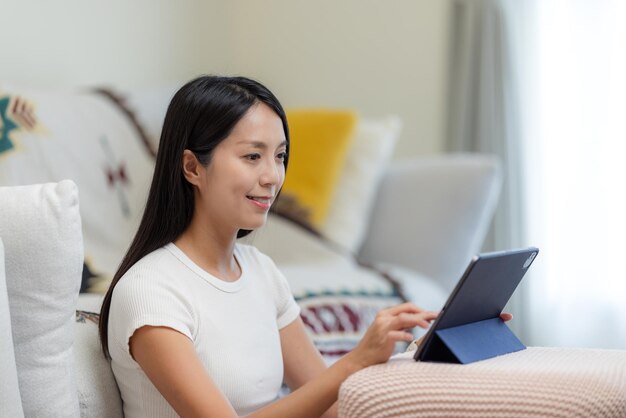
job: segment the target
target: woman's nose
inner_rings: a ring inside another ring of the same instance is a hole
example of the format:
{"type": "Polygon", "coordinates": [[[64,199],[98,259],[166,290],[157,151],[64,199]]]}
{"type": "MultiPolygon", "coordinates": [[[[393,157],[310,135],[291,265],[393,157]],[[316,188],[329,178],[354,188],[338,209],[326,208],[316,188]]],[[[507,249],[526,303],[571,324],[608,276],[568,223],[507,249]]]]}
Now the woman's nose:
{"type": "Polygon", "coordinates": [[[280,169],[279,165],[272,161],[268,161],[263,165],[263,169],[260,180],[262,185],[275,185],[279,182],[281,177],[280,173],[280,169]]]}

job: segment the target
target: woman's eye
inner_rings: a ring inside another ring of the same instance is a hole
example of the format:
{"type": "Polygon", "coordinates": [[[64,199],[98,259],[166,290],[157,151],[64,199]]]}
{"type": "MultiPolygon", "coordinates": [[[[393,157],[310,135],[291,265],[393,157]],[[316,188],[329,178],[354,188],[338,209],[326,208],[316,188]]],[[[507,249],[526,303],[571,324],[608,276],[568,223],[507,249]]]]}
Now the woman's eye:
{"type": "Polygon", "coordinates": [[[245,158],[251,161],[255,161],[261,158],[260,154],[256,153],[255,153],[253,154],[246,155],[246,157],[245,158]]]}
{"type": "Polygon", "coordinates": [[[282,161],[286,160],[287,154],[286,152],[282,152],[278,154],[277,154],[276,158],[282,161]]]}

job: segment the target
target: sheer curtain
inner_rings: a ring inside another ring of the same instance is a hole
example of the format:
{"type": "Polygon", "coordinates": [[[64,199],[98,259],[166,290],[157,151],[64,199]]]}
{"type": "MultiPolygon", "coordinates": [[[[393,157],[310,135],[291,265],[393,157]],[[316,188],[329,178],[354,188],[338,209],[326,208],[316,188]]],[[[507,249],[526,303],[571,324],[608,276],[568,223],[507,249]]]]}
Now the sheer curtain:
{"type": "Polygon", "coordinates": [[[527,330],[531,343],[538,345],[626,348],[626,45],[626,3],[621,0],[537,0],[527,25],[532,27],[534,36],[526,40],[528,48],[518,51],[531,65],[526,84],[528,99],[525,104],[528,116],[526,134],[523,139],[523,158],[527,180],[525,209],[528,240],[541,249],[525,298],[527,330]]]}
{"type": "MultiPolygon", "coordinates": [[[[525,168],[522,160],[522,142],[523,122],[521,105],[523,93],[519,88],[523,73],[523,61],[519,61],[520,40],[523,36],[522,26],[515,24],[527,11],[523,3],[499,0],[453,0],[451,11],[451,65],[449,85],[449,107],[447,137],[447,150],[453,152],[475,152],[496,154],[502,162],[503,182],[501,196],[491,229],[484,246],[483,251],[495,251],[525,246],[524,209],[522,198],[525,168]]],[[[516,318],[510,325],[525,342],[524,284],[516,293],[508,309],[516,318]]]]}
{"type": "Polygon", "coordinates": [[[488,152],[499,155],[503,163],[504,181],[502,198],[485,251],[531,245],[539,246],[540,254],[509,308],[516,316],[511,326],[527,345],[626,348],[626,169],[626,2],[622,0],[454,0],[452,10],[451,64],[448,130],[448,150],[488,152]]]}

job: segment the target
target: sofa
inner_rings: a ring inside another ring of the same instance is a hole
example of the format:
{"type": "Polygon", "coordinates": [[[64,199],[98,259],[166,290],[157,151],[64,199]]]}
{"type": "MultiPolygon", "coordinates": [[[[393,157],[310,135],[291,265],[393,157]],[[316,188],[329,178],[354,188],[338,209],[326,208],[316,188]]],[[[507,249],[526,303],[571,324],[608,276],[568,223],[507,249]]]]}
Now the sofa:
{"type": "MultiPolygon", "coordinates": [[[[0,240],[0,314],[2,358],[0,417],[78,416],[89,417],[123,417],[122,403],[108,363],[102,356],[97,335],[99,305],[103,294],[137,227],[148,189],[163,116],[173,88],[113,92],[112,88],[71,91],[45,91],[0,84],[0,240]]],[[[354,346],[378,310],[407,299],[427,309],[439,309],[473,254],[479,252],[497,202],[501,180],[498,161],[489,155],[436,155],[392,160],[393,148],[402,128],[396,116],[373,118],[357,117],[343,155],[335,158],[333,185],[326,185],[330,198],[324,223],[311,226],[289,211],[290,205],[270,214],[267,225],[244,240],[272,257],[287,278],[310,336],[330,364],[354,346]]],[[[305,109],[300,114],[323,120],[316,109],[305,109]]]]}

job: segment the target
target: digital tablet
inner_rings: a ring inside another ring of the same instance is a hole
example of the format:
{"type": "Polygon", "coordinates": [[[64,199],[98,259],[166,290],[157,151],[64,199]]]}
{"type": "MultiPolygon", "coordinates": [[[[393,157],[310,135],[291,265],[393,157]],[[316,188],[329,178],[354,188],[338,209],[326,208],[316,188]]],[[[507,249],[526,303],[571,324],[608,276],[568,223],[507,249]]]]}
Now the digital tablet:
{"type": "Polygon", "coordinates": [[[539,250],[533,246],[529,248],[481,254],[473,258],[449,297],[437,318],[433,323],[420,344],[414,356],[416,361],[430,361],[468,363],[526,348],[509,329],[500,318],[500,314],[536,257],[539,250]]]}

